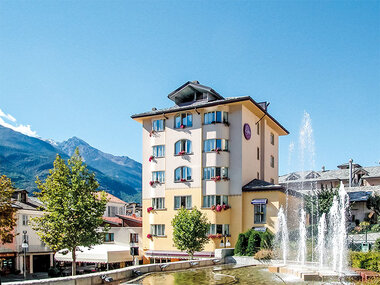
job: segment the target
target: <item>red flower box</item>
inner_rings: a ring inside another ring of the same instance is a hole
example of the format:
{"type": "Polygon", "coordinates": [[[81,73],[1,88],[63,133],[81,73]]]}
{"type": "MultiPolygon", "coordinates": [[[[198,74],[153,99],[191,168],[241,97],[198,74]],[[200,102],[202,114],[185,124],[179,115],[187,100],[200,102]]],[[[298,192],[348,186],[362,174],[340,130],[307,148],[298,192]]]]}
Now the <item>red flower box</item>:
{"type": "Polygon", "coordinates": [[[221,177],[219,176],[215,176],[217,177],[213,177],[212,180],[216,182],[221,180],[221,177]]]}
{"type": "Polygon", "coordinates": [[[219,212],[223,211],[222,210],[222,206],[221,205],[217,205],[216,207],[216,211],[219,212]]]}
{"type": "Polygon", "coordinates": [[[153,212],[153,207],[149,207],[148,206],[147,211],[149,214],[152,210],[153,212]]]}
{"type": "Polygon", "coordinates": [[[149,135],[150,137],[157,131],[154,130],[150,131],[149,135]]]}
{"type": "Polygon", "coordinates": [[[211,211],[212,209],[214,211],[216,208],[215,204],[214,206],[213,204],[211,207],[211,211]]]}
{"type": "Polygon", "coordinates": [[[181,129],[184,129],[186,126],[182,124],[180,126],[181,129]]]}
{"type": "Polygon", "coordinates": [[[150,181],[149,183],[151,187],[152,186],[154,185],[154,181],[150,181]]]}
{"type": "Polygon", "coordinates": [[[230,180],[230,178],[226,177],[221,178],[226,181],[230,180]]]}
{"type": "Polygon", "coordinates": [[[152,155],[149,157],[149,162],[151,162],[155,157],[152,155]]]}
{"type": "Polygon", "coordinates": [[[216,150],[215,151],[219,154],[221,150],[221,148],[216,148],[216,150]]]}
{"type": "Polygon", "coordinates": [[[150,239],[152,238],[152,235],[151,234],[147,234],[147,238],[150,239]]]}
{"type": "Polygon", "coordinates": [[[183,155],[187,152],[184,151],[181,151],[177,154],[179,155],[183,155]]]}
{"type": "Polygon", "coordinates": [[[222,205],[223,210],[226,210],[230,208],[230,206],[225,204],[222,205]]]}
{"type": "Polygon", "coordinates": [[[180,181],[182,182],[186,182],[186,179],[183,178],[182,177],[180,181]]]}

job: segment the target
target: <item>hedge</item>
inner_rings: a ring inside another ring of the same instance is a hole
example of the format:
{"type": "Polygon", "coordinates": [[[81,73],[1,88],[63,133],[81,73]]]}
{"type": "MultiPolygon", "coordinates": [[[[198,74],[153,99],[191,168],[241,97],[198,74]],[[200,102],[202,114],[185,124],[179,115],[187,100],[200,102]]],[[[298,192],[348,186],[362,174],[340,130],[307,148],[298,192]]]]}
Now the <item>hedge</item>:
{"type": "Polygon", "coordinates": [[[366,269],[372,271],[380,272],[380,252],[372,251],[370,252],[350,252],[350,262],[352,267],[357,268],[366,269]]]}
{"type": "Polygon", "coordinates": [[[235,246],[234,254],[237,255],[249,256],[253,256],[257,252],[262,249],[270,249],[272,246],[272,242],[274,237],[273,234],[268,231],[266,232],[261,232],[251,229],[244,233],[239,234],[237,242],[235,246]]]}

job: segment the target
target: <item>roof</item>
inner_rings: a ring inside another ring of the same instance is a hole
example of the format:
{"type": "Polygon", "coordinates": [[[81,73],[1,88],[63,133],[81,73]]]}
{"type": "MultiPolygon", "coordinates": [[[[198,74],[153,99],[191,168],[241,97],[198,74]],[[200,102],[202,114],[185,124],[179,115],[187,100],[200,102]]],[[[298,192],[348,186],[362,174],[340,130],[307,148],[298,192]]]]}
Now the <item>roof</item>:
{"type": "Polygon", "coordinates": [[[188,105],[182,106],[175,105],[171,107],[162,109],[154,110],[138,114],[132,115],[131,118],[134,119],[159,115],[163,115],[171,113],[176,113],[176,112],[189,110],[214,106],[245,101],[248,101],[255,105],[258,108],[276,124],[287,134],[290,132],[287,130],[275,119],[264,109],[262,105],[253,100],[250,96],[243,96],[241,97],[232,97],[224,99],[217,100],[209,102],[201,101],[195,101],[188,105]]]}
{"type": "Polygon", "coordinates": [[[117,217],[102,217],[105,222],[115,225],[121,226],[122,224],[122,219],[121,219],[117,217]]]}
{"type": "Polygon", "coordinates": [[[142,217],[138,217],[134,215],[129,216],[125,215],[116,215],[122,219],[131,220],[131,221],[140,222],[142,223],[142,217]]]}
{"type": "Polygon", "coordinates": [[[210,87],[203,85],[202,85],[198,83],[200,82],[196,81],[191,82],[189,81],[184,84],[169,94],[168,97],[169,99],[174,100],[175,97],[181,94],[185,89],[189,89],[194,90],[201,92],[207,92],[212,94],[216,97],[214,98],[223,99],[223,97],[210,87]]]}
{"type": "Polygon", "coordinates": [[[254,179],[242,187],[243,192],[253,192],[258,191],[256,192],[263,191],[279,191],[285,193],[287,193],[294,196],[302,196],[302,194],[296,191],[290,190],[291,189],[286,190],[283,186],[279,185],[276,185],[262,180],[256,179],[254,179]]]}
{"type": "MultiPolygon", "coordinates": [[[[341,180],[348,180],[349,176],[349,169],[334,169],[336,170],[314,171],[303,171],[295,172],[283,175],[279,177],[279,183],[282,184],[297,182],[314,181],[318,181],[341,180]],[[319,176],[315,178],[307,179],[306,177],[312,172],[317,173],[319,176]],[[297,178],[297,179],[286,180],[290,178],[290,177],[297,178]]],[[[362,176],[362,178],[371,178],[380,177],[380,166],[373,166],[371,167],[354,168],[353,171],[354,173],[361,170],[368,173],[362,176]]]]}
{"type": "MultiPolygon", "coordinates": [[[[128,204],[115,196],[107,192],[105,192],[108,200],[108,202],[124,204],[128,204]]],[[[102,191],[99,191],[95,193],[97,199],[98,198],[99,200],[102,191]]]]}
{"type": "Polygon", "coordinates": [[[25,203],[17,200],[12,200],[12,206],[19,209],[30,210],[40,210],[38,209],[41,205],[42,207],[42,204],[34,202],[34,201],[28,199],[25,203]]]}
{"type": "Polygon", "coordinates": [[[347,193],[349,197],[350,202],[362,202],[367,201],[369,197],[372,193],[371,191],[357,191],[353,192],[349,192],[347,193]]]}

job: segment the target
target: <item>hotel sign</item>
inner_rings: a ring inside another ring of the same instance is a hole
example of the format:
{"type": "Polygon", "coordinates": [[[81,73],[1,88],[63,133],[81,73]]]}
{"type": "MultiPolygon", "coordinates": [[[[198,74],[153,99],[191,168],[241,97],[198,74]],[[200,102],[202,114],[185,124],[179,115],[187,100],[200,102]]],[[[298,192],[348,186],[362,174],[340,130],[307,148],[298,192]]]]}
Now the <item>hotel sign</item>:
{"type": "Polygon", "coordinates": [[[243,129],[243,133],[246,140],[249,140],[251,137],[251,129],[249,125],[250,124],[245,123],[243,129]]]}

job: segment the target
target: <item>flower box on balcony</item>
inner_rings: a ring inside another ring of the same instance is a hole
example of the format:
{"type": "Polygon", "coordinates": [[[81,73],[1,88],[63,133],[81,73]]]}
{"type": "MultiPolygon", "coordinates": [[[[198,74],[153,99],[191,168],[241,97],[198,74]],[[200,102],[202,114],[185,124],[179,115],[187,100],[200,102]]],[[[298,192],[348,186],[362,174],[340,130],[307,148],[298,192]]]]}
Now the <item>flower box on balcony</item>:
{"type": "Polygon", "coordinates": [[[186,152],[185,151],[181,151],[177,154],[181,156],[186,154],[186,152]]]}
{"type": "Polygon", "coordinates": [[[208,238],[212,239],[215,238],[222,238],[222,234],[210,234],[209,233],[208,238]]]}
{"type": "Polygon", "coordinates": [[[155,209],[152,207],[148,207],[147,210],[148,214],[149,213],[155,209]]]}
{"type": "Polygon", "coordinates": [[[228,177],[225,177],[221,178],[225,181],[227,181],[231,179],[228,177]]]}
{"type": "Polygon", "coordinates": [[[216,212],[221,212],[222,210],[222,206],[221,205],[217,205],[216,208],[216,212]]]}
{"type": "Polygon", "coordinates": [[[181,178],[180,181],[182,182],[186,182],[187,180],[183,178],[181,178]]]}
{"type": "Polygon", "coordinates": [[[219,176],[215,176],[217,177],[213,177],[212,179],[215,183],[216,182],[221,180],[221,177],[219,176]]]}
{"type": "Polygon", "coordinates": [[[151,234],[147,234],[147,238],[150,239],[152,239],[153,236],[151,234]]]}
{"type": "Polygon", "coordinates": [[[186,126],[182,124],[180,126],[181,129],[184,129],[186,126]]]}
{"type": "Polygon", "coordinates": [[[223,204],[222,206],[223,210],[227,210],[231,207],[229,205],[223,204]]]}
{"type": "Polygon", "coordinates": [[[215,151],[216,152],[219,154],[221,150],[222,152],[222,149],[220,148],[216,148],[215,151]]]}
{"type": "Polygon", "coordinates": [[[151,181],[149,182],[150,186],[153,186],[155,182],[153,181],[151,181]]]}
{"type": "Polygon", "coordinates": [[[149,157],[149,161],[150,163],[153,159],[154,160],[155,157],[152,155],[149,157]]]}
{"type": "Polygon", "coordinates": [[[157,132],[155,130],[151,130],[149,134],[150,137],[157,132]]]}

